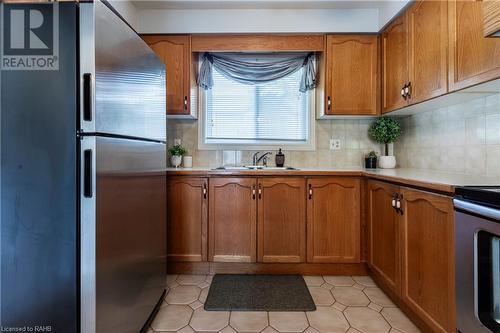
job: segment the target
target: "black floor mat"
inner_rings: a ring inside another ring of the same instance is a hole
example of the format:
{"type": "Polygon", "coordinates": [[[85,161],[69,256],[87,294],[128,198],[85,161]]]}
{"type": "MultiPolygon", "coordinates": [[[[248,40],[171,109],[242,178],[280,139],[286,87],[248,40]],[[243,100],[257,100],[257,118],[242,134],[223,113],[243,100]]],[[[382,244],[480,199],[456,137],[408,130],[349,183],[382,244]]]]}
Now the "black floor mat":
{"type": "Polygon", "coordinates": [[[301,275],[233,275],[217,274],[214,277],[210,287],[204,308],[209,311],[312,311],[317,310],[304,280],[301,275]]]}

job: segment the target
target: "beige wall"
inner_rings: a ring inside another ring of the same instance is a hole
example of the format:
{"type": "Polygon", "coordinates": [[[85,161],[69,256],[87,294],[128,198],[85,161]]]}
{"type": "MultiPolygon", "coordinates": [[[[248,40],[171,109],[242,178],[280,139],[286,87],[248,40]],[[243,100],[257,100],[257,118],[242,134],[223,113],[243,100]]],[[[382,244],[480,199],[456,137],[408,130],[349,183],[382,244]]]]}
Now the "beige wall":
{"type": "MultiPolygon", "coordinates": [[[[485,175],[500,176],[500,94],[479,98],[462,104],[421,113],[400,119],[403,127],[403,137],[395,144],[394,148],[399,167],[427,169],[476,175],[485,175]]],[[[315,121],[316,131],[316,151],[284,151],[287,165],[298,167],[359,167],[363,165],[363,155],[372,150],[380,152],[382,147],[368,138],[367,132],[369,125],[373,120],[365,119],[348,119],[344,120],[319,120],[315,121]],[[329,138],[341,139],[342,150],[329,151],[329,138]]],[[[180,138],[192,157],[194,166],[216,167],[226,164],[250,164],[253,151],[219,151],[197,150],[198,121],[188,120],[169,120],[168,128],[169,146],[173,144],[174,138],[180,138]]],[[[274,164],[274,157],[270,157],[270,164],[274,164]]]]}

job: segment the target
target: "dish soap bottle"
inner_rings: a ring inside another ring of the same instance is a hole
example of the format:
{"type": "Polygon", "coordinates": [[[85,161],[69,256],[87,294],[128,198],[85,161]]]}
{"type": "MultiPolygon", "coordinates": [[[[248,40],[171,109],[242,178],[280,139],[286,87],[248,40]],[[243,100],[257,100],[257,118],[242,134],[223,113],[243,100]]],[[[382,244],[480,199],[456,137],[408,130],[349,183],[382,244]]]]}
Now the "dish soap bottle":
{"type": "Polygon", "coordinates": [[[275,156],[275,162],[277,167],[283,167],[285,162],[285,156],[282,152],[281,148],[280,148],[278,153],[275,156]]]}

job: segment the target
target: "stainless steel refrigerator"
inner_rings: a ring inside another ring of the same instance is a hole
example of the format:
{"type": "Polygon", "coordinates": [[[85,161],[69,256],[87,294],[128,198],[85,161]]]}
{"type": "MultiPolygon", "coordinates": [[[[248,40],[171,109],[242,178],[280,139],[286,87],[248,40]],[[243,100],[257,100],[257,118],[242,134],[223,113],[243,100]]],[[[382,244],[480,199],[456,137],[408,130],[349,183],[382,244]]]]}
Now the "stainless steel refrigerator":
{"type": "MultiPolygon", "coordinates": [[[[164,170],[166,165],[165,69],[161,62],[141,39],[107,3],[96,1],[75,3],[64,2],[58,3],[59,70],[3,70],[1,74],[1,283],[1,327],[50,327],[50,333],[139,332],[164,296],[166,268],[166,191],[164,170]]],[[[22,9],[24,4],[10,4],[22,9]]]]}

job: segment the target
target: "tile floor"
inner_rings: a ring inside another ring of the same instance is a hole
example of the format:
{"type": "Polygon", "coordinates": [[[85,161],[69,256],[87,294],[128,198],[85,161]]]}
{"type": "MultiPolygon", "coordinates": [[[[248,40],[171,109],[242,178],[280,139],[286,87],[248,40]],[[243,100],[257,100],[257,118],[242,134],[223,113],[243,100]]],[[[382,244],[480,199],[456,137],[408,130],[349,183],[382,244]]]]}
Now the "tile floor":
{"type": "Polygon", "coordinates": [[[167,280],[169,291],[165,300],[151,326],[150,332],[179,332],[183,333],[200,332],[221,332],[225,333],[244,332],[253,332],[274,333],[278,332],[333,333],[388,333],[408,333],[421,332],[411,322],[375,284],[371,278],[366,276],[303,276],[306,282],[317,307],[317,311],[307,312],[222,312],[204,311],[203,306],[212,279],[212,275],[168,275],[167,280]]]}

